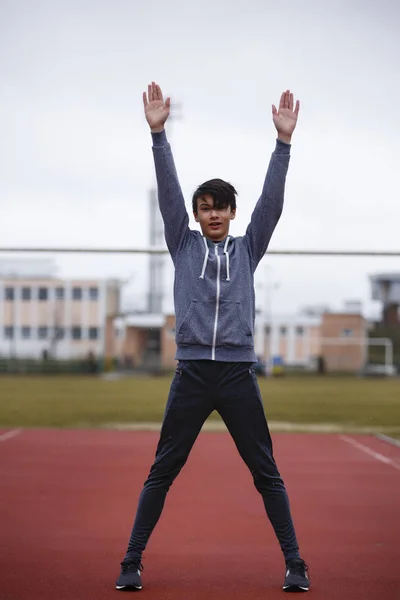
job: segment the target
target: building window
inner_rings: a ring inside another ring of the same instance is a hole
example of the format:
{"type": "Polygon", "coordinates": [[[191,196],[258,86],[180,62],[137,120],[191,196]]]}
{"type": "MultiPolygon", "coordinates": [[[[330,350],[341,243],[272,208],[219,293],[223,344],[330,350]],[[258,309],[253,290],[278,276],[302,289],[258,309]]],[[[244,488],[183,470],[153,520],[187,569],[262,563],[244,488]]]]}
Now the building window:
{"type": "Polygon", "coordinates": [[[97,287],[90,287],[89,290],[89,299],[93,301],[97,301],[99,296],[98,289],[97,287]]]}
{"type": "Polygon", "coordinates": [[[55,296],[57,300],[63,300],[65,296],[65,291],[63,287],[56,287],[55,292],[55,296]]]}
{"type": "Polygon", "coordinates": [[[21,329],[22,340],[23,339],[30,339],[31,337],[31,327],[29,326],[23,326],[21,329]]]}
{"type": "Polygon", "coordinates": [[[42,340],[45,339],[47,339],[48,335],[48,327],[46,326],[41,326],[39,327],[38,328],[38,338],[42,340]]]}
{"type": "Polygon", "coordinates": [[[38,299],[41,301],[47,301],[48,299],[48,288],[44,287],[39,287],[38,294],[38,299]]]}
{"type": "Polygon", "coordinates": [[[160,350],[160,346],[161,340],[160,331],[161,330],[152,328],[148,330],[147,335],[147,350],[152,351],[159,352],[160,350]]]}
{"type": "Polygon", "coordinates": [[[82,338],[82,328],[79,326],[74,326],[76,327],[72,327],[71,332],[73,341],[74,340],[81,340],[82,338]]]}
{"type": "Polygon", "coordinates": [[[13,301],[14,299],[14,288],[12,287],[6,287],[5,290],[5,300],[13,301]]]}
{"type": "Polygon", "coordinates": [[[114,336],[118,339],[123,337],[124,333],[124,328],[121,326],[115,326],[114,331],[114,336]]]}
{"type": "Polygon", "coordinates": [[[343,338],[344,337],[351,337],[353,335],[353,331],[354,330],[345,328],[346,329],[343,329],[341,334],[343,338]]]}
{"type": "Polygon", "coordinates": [[[14,339],[14,327],[12,326],[5,326],[4,329],[4,335],[5,339],[14,339]]]}
{"type": "Polygon", "coordinates": [[[65,328],[63,327],[56,327],[54,332],[54,336],[56,340],[59,340],[64,339],[65,335],[65,328]]]}
{"type": "Polygon", "coordinates": [[[82,288],[78,287],[73,287],[72,290],[72,299],[75,300],[81,300],[82,298],[82,288]]]}
{"type": "Polygon", "coordinates": [[[89,339],[92,340],[97,340],[99,337],[99,328],[97,327],[89,327],[89,339]]]}
{"type": "Polygon", "coordinates": [[[303,336],[304,334],[304,327],[302,326],[296,326],[296,335],[299,336],[303,336]]]}
{"type": "Polygon", "coordinates": [[[22,294],[21,296],[23,301],[30,301],[31,299],[31,288],[29,287],[23,287],[22,290],[22,294]]]}
{"type": "Polygon", "coordinates": [[[280,326],[279,330],[281,335],[284,336],[287,334],[287,327],[285,326],[280,326]]]}

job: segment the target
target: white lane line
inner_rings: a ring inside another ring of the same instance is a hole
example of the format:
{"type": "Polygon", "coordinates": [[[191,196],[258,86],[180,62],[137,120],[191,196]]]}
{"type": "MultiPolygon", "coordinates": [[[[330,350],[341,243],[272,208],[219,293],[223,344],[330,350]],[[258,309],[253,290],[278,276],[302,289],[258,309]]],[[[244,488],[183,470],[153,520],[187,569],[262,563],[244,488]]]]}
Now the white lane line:
{"type": "Polygon", "coordinates": [[[376,437],[381,440],[396,447],[399,447],[400,449],[400,440],[393,438],[384,434],[376,434],[376,437]]]}
{"type": "Polygon", "coordinates": [[[348,443],[352,445],[361,451],[371,456],[377,460],[390,465],[396,469],[400,471],[400,465],[396,464],[393,460],[379,453],[374,451],[367,446],[345,435],[340,435],[339,438],[348,443]]]}
{"type": "Polygon", "coordinates": [[[22,429],[18,428],[20,429],[15,429],[8,432],[0,435],[0,442],[2,442],[12,438],[18,435],[22,432],[22,429]]]}

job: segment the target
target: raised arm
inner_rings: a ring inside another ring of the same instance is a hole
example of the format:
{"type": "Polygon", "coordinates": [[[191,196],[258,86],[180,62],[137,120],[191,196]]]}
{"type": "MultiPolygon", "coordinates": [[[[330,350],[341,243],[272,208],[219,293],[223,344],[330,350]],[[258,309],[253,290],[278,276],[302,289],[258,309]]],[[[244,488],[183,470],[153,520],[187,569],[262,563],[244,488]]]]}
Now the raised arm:
{"type": "Polygon", "coordinates": [[[273,121],[277,131],[277,137],[276,148],[272,155],[264,183],[261,195],[252,214],[251,220],[246,232],[253,262],[254,270],[265,253],[267,249],[274,230],[279,220],[283,207],[285,184],[290,157],[291,138],[296,125],[300,107],[298,100],[294,106],[293,94],[288,90],[282,93],[278,111],[274,104],[272,108],[273,121]]]}
{"type": "Polygon", "coordinates": [[[165,240],[173,260],[190,229],[188,228],[189,220],[177,174],[170,145],[167,139],[164,127],[170,113],[170,97],[164,101],[160,86],[153,82],[148,87],[148,92],[143,92],[143,100],[146,119],[150,127],[153,141],[153,151],[157,181],[159,205],[165,228],[165,240]]]}

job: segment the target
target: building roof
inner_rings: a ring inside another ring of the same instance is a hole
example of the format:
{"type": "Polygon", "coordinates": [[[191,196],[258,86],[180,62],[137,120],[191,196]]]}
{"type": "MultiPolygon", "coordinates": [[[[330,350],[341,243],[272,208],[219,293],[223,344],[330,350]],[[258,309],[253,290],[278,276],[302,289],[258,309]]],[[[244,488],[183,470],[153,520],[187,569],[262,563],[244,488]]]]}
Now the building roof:
{"type": "Polygon", "coordinates": [[[269,324],[280,325],[305,326],[304,327],[316,326],[320,324],[322,319],[322,315],[314,316],[303,314],[296,313],[290,314],[283,314],[276,313],[266,316],[265,322],[269,324]]]}
{"type": "Polygon", "coordinates": [[[396,272],[398,273],[380,273],[372,275],[369,276],[370,280],[375,282],[384,281],[396,282],[400,282],[400,272],[396,272]]]}
{"type": "Polygon", "coordinates": [[[16,258],[0,258],[0,278],[23,279],[46,279],[53,278],[56,271],[56,265],[52,259],[38,259],[16,258]]]}
{"type": "Polygon", "coordinates": [[[165,323],[165,316],[162,314],[144,313],[132,314],[127,314],[120,317],[120,323],[124,324],[127,327],[150,328],[162,328],[165,323]]]}

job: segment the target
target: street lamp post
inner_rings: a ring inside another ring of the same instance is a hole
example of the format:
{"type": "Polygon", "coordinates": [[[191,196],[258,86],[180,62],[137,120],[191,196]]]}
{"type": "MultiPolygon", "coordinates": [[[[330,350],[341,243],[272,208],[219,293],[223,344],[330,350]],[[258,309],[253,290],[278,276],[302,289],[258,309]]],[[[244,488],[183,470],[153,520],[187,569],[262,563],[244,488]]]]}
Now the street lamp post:
{"type": "Polygon", "coordinates": [[[268,372],[271,364],[273,348],[273,306],[272,302],[273,296],[273,292],[280,288],[280,283],[275,281],[268,282],[268,275],[271,271],[271,267],[266,266],[264,270],[264,281],[263,285],[264,291],[263,305],[264,305],[262,313],[263,317],[263,340],[264,352],[263,352],[265,364],[267,365],[267,370],[268,372]],[[268,326],[268,332],[266,331],[268,326]]]}

